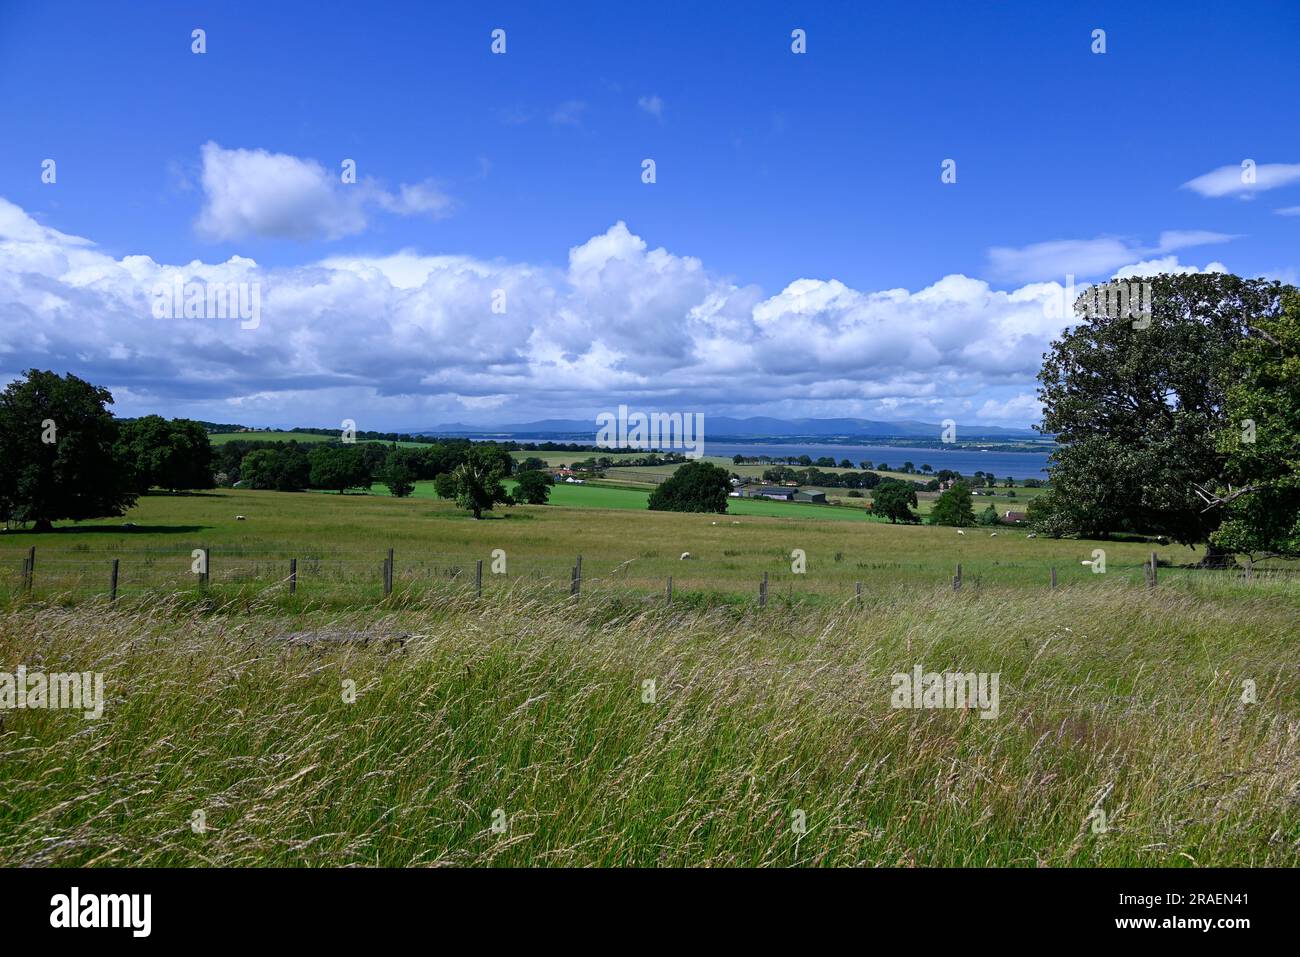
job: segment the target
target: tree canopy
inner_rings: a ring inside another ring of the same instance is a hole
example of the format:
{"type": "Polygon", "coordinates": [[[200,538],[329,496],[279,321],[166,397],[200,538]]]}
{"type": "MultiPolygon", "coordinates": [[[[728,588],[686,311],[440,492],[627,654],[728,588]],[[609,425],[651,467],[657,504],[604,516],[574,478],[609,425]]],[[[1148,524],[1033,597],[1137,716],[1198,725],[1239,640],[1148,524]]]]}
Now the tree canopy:
{"type": "Polygon", "coordinates": [[[1085,310],[1083,295],[1075,307],[1082,320],[1054,343],[1039,374],[1039,397],[1043,406],[1042,431],[1055,434],[1059,445],[1053,455],[1052,490],[1034,513],[1049,533],[1104,537],[1115,531],[1158,532],[1187,545],[1208,543],[1221,520],[1220,510],[1208,510],[1196,487],[1221,484],[1226,478],[1228,457],[1218,446],[1237,347],[1245,340],[1250,323],[1278,316],[1283,288],[1280,283],[1244,279],[1224,273],[1151,276],[1151,312],[1137,321],[1085,310]]]}
{"type": "Polygon", "coordinates": [[[464,462],[451,473],[451,483],[458,506],[472,512],[475,519],[480,519],[484,511],[492,510],[495,504],[510,504],[512,500],[502,484],[502,478],[508,474],[512,460],[509,453],[495,446],[485,445],[470,449],[464,462]]]}
{"type": "Polygon", "coordinates": [[[123,514],[137,499],[133,470],[120,449],[118,424],[106,407],[114,402],[108,390],[91,384],[71,374],[65,376],[33,369],[0,392],[0,517],[7,521],[32,522],[36,530],[49,530],[56,520],[79,520],[123,514]]]}
{"type": "Polygon", "coordinates": [[[976,521],[970,489],[963,483],[959,482],[939,495],[934,504],[929,517],[930,524],[937,525],[963,527],[974,525],[976,521]]]}
{"type": "Polygon", "coordinates": [[[310,484],[317,488],[335,490],[342,494],[347,488],[368,487],[373,483],[371,472],[362,446],[350,445],[325,445],[314,448],[308,453],[310,468],[310,484]]]}
{"type": "Polygon", "coordinates": [[[205,429],[197,422],[185,419],[166,420],[159,415],[150,415],[121,424],[121,445],[134,470],[136,491],[142,494],[155,487],[176,491],[187,489],[209,489],[215,487],[212,448],[205,429]]]}
{"type": "Polygon", "coordinates": [[[729,472],[721,467],[702,461],[693,461],[683,465],[650,493],[648,507],[652,510],[701,513],[723,513],[727,511],[728,494],[731,488],[729,472]]]}
{"type": "Polygon", "coordinates": [[[873,514],[889,518],[891,523],[919,523],[919,517],[910,510],[918,505],[915,487],[911,483],[895,479],[887,479],[880,482],[873,492],[871,505],[873,514]]]}
{"type": "Polygon", "coordinates": [[[1200,490],[1209,508],[1222,512],[1223,522],[1211,538],[1219,548],[1256,557],[1300,558],[1300,294],[1291,289],[1285,297],[1281,315],[1256,319],[1236,356],[1236,380],[1229,390],[1226,421],[1220,433],[1219,449],[1227,456],[1223,482],[1216,488],[1200,490]]]}
{"type": "Polygon", "coordinates": [[[547,473],[539,470],[520,471],[516,476],[517,486],[514,495],[516,502],[523,504],[542,505],[547,504],[553,480],[547,473]]]}

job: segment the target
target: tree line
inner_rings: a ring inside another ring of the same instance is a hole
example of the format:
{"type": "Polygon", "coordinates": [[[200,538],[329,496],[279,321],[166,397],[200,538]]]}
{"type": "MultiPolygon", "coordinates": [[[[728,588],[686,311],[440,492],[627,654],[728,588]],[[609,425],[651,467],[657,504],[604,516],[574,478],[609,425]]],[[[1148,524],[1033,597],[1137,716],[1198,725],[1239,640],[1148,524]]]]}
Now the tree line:
{"type": "Polygon", "coordinates": [[[395,497],[409,496],[418,480],[433,479],[438,495],[453,500],[477,517],[499,504],[546,504],[552,481],[540,459],[531,458],[519,469],[505,446],[457,439],[406,447],[382,442],[300,444],[295,441],[236,440],[214,447],[204,423],[180,418],[168,420],[156,415],[119,421],[110,411],[112,393],[77,376],[32,369],[0,392],[0,521],[31,525],[37,531],[50,530],[54,521],[119,516],[152,490],[199,491],[222,486],[285,491],[370,489],[376,483],[385,484],[395,497]],[[516,488],[508,493],[502,480],[512,477],[516,488]]]}

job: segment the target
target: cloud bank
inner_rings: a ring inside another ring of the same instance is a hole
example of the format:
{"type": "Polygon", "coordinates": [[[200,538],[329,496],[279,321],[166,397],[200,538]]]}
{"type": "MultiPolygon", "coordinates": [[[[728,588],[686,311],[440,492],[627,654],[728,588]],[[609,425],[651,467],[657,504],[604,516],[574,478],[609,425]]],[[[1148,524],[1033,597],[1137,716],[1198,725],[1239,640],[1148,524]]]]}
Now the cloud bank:
{"type": "MultiPolygon", "coordinates": [[[[562,266],[402,251],[383,257],[339,255],[298,267],[268,269],[241,255],[222,262],[162,263],[142,254],[113,258],[89,241],[45,227],[12,203],[0,199],[0,382],[31,366],[74,372],[114,390],[120,415],[152,411],[247,423],[331,425],[347,416],[366,428],[419,428],[451,421],[518,421],[555,415],[579,418],[620,404],[713,413],[911,418],[1025,425],[1037,418],[1033,379],[1051,339],[1068,323],[1061,283],[1040,281],[1004,291],[964,275],[948,275],[922,289],[857,290],[835,279],[799,278],[772,295],[712,271],[697,258],[650,246],[621,222],[573,246],[562,266]],[[151,310],[153,291],[178,279],[187,283],[259,283],[262,321],[250,330],[231,319],[156,319],[151,310]]],[[[212,220],[263,232],[289,222],[291,209],[308,206],[320,213],[317,228],[343,230],[355,214],[322,197],[319,176],[268,155],[233,160],[267,164],[297,189],[260,208],[231,200],[218,206],[212,220]]],[[[424,212],[424,199],[398,196],[394,201],[424,212]]],[[[1172,256],[1152,265],[1183,269],[1172,256]]]]}

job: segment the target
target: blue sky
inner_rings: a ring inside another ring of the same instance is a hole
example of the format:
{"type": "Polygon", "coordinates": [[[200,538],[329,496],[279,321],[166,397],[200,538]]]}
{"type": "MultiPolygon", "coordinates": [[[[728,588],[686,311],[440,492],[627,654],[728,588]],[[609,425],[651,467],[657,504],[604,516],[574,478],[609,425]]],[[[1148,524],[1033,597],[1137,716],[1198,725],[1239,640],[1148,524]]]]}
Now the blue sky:
{"type": "Polygon", "coordinates": [[[0,381],[31,365],[77,371],[115,389],[123,415],[147,411],[292,425],[345,414],[383,428],[593,413],[623,403],[711,412],[973,419],[1021,426],[1031,420],[1034,361],[1054,331],[1014,304],[1016,290],[1076,272],[1082,282],[1143,261],[1296,279],[1300,225],[1300,4],[946,4],[509,4],[71,3],[0,0],[0,195],[9,205],[0,337],[0,381]],[[264,283],[265,317],[259,329],[167,327],[132,313],[128,288],[196,261],[215,268],[235,257],[257,263],[239,276],[264,283]],[[1258,183],[1236,188],[1223,170],[1251,158],[1260,166],[1258,183]],[[511,290],[504,318],[474,305],[499,287],[511,290]],[[356,159],[359,185],[337,183],[342,159],[356,159]],[[55,306],[39,299],[43,281],[68,287],[55,306]],[[791,29],[807,30],[807,54],[791,53],[791,29]],[[492,29],[506,29],[507,54],[490,53],[492,29]],[[940,183],[940,163],[956,160],[957,183],[940,183]],[[190,52],[193,28],[206,30],[207,53],[190,52]],[[57,182],[41,182],[43,159],[57,160],[57,182]],[[655,159],[657,182],[641,182],[642,159],[655,159]],[[1106,30],[1106,53],[1091,52],[1096,28],[1106,30]]]}

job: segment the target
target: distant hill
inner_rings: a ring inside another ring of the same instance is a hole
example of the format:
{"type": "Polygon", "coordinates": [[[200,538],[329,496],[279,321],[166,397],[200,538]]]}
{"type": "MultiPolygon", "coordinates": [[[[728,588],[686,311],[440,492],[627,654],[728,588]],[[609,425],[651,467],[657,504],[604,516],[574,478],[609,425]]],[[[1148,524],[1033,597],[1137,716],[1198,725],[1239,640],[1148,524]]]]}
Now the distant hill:
{"type": "MultiPolygon", "coordinates": [[[[788,420],[771,417],[737,418],[705,414],[705,433],[710,439],[731,438],[774,438],[789,439],[812,438],[869,439],[938,439],[944,429],[940,424],[912,420],[884,421],[850,418],[804,418],[788,420]]],[[[546,419],[526,423],[480,426],[452,423],[425,430],[419,434],[483,436],[594,436],[597,430],[594,419],[546,419]]],[[[984,438],[1032,440],[1046,438],[1033,430],[958,423],[958,434],[963,441],[984,438]]]]}

